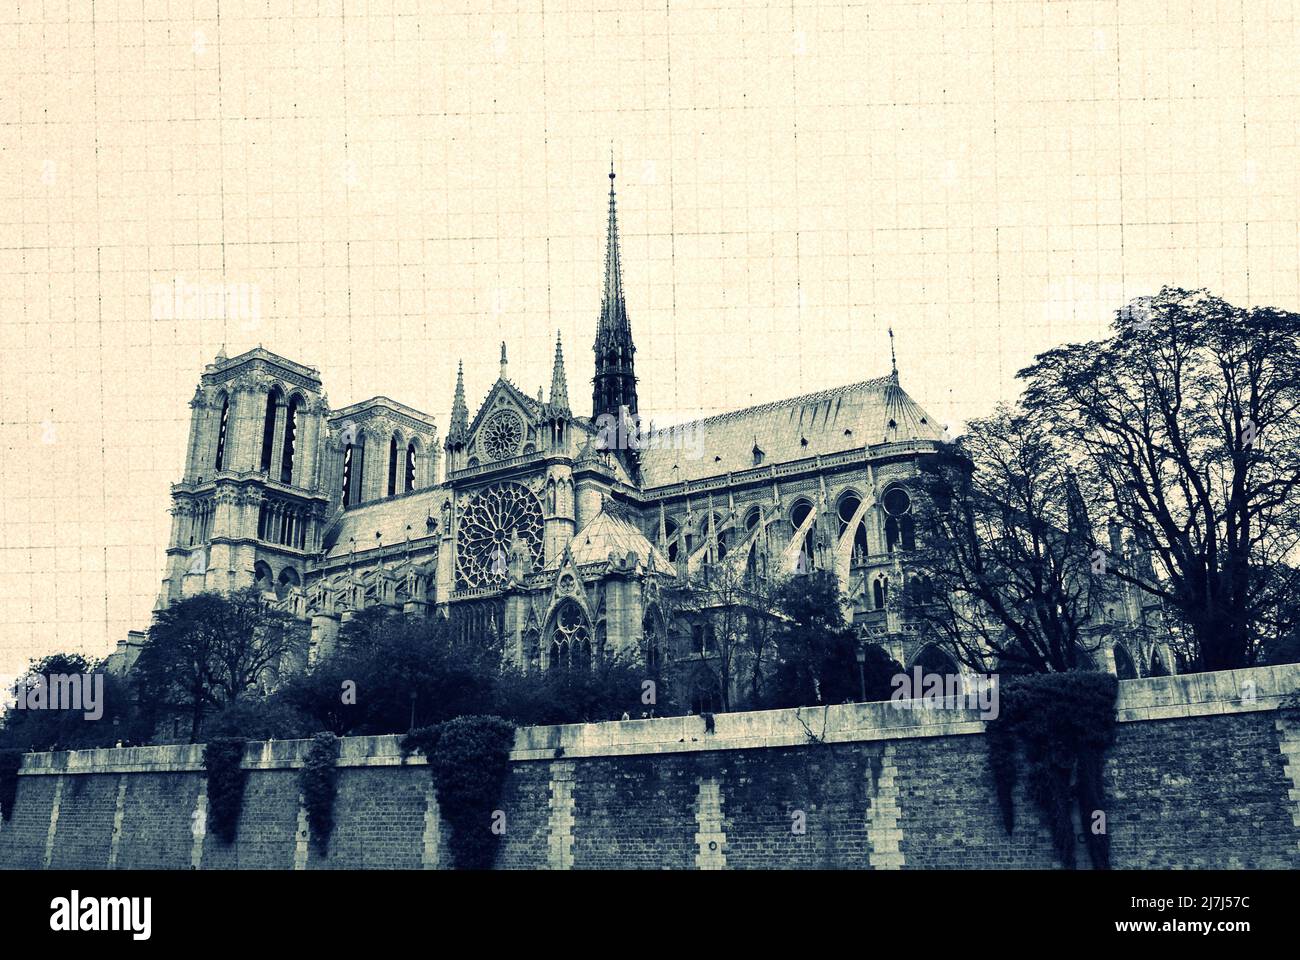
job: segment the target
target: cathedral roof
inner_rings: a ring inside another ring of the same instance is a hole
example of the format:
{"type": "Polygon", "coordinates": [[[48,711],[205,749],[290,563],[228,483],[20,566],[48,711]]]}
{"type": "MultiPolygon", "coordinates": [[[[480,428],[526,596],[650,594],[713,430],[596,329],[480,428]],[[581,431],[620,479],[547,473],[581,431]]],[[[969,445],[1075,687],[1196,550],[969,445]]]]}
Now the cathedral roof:
{"type": "Polygon", "coordinates": [[[448,498],[448,491],[439,487],[429,487],[400,496],[368,502],[345,510],[328,529],[322,542],[323,559],[334,560],[348,556],[354,539],[357,554],[380,546],[389,547],[404,543],[408,535],[414,541],[425,537],[429,534],[427,521],[430,516],[441,524],[440,513],[442,502],[448,498]]]}
{"type": "Polygon", "coordinates": [[[898,384],[897,376],[893,375],[735,411],[664,428],[654,425],[658,435],[638,453],[645,488],[707,478],[770,464],[778,464],[888,442],[914,440],[942,440],[944,430],[898,384]]]}
{"type": "MultiPolygon", "coordinates": [[[[575,534],[569,545],[573,561],[577,565],[606,562],[612,555],[620,562],[632,552],[646,571],[671,575],[675,574],[675,567],[641,532],[633,523],[624,517],[619,509],[606,500],[601,511],[590,522],[575,534]]],[[[548,566],[553,569],[559,567],[563,557],[557,556],[548,566]]]]}

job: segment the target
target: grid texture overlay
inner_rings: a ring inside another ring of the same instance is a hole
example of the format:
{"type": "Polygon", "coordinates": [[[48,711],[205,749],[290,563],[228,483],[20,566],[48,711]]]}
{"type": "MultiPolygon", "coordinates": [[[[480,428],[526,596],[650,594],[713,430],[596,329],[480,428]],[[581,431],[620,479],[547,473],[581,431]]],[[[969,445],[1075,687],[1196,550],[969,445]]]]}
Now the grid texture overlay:
{"type": "Polygon", "coordinates": [[[894,326],[904,387],[939,418],[954,425],[1016,395],[1014,372],[1041,348],[1098,334],[1121,302],[1167,284],[1209,288],[1233,301],[1296,308],[1300,290],[1295,4],[1284,2],[720,2],[511,2],[144,0],[8,2],[0,15],[0,673],[57,649],[103,655],[128,629],[146,626],[158,587],[168,531],[168,485],[180,477],[191,396],[200,371],[224,344],[231,356],[258,344],[319,369],[335,406],[383,393],[446,421],[459,356],[472,408],[494,380],[499,340],[508,341],[512,377],[529,391],[549,380],[554,337],[562,333],[575,406],[585,397],[599,298],[608,161],[616,161],[625,290],[636,340],[643,412],[663,424],[887,374],[887,327],[894,326]]]}

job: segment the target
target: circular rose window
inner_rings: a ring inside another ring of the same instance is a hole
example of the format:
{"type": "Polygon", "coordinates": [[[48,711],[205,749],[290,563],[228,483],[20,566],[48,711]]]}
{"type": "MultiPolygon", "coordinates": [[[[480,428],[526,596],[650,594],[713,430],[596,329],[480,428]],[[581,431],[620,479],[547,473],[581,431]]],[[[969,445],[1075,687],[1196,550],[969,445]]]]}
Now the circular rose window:
{"type": "Polygon", "coordinates": [[[483,490],[466,505],[459,522],[457,534],[458,587],[462,589],[494,586],[504,582],[509,569],[510,549],[516,536],[524,542],[532,562],[528,569],[536,569],[542,561],[542,516],[539,501],[526,487],[515,483],[504,483],[483,490]]]}
{"type": "Polygon", "coordinates": [[[520,419],[514,412],[503,410],[492,415],[480,431],[478,443],[483,455],[493,460],[501,460],[515,455],[523,439],[524,429],[520,419]]]}

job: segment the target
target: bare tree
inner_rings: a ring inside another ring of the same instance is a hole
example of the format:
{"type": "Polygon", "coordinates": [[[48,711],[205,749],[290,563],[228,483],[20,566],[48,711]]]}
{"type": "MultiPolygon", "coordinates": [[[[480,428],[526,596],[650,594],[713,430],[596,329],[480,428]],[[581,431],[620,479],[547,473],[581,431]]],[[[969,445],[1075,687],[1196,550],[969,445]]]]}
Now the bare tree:
{"type": "Polygon", "coordinates": [[[705,564],[683,584],[672,589],[669,601],[679,615],[684,614],[700,631],[698,648],[694,650],[696,665],[709,673],[718,686],[721,709],[726,712],[734,708],[734,694],[743,689],[745,698],[754,706],[761,702],[764,671],[774,653],[774,608],[766,583],[747,575],[743,567],[727,559],[717,563],[705,564]]]}
{"type": "Polygon", "coordinates": [[[1197,662],[1207,670],[1241,667],[1255,660],[1262,638],[1280,629],[1300,580],[1295,560],[1300,530],[1300,315],[1269,308],[1241,309],[1203,292],[1166,288],[1153,297],[1139,298],[1118,312],[1111,338],[1048,350],[1019,375],[1028,382],[1024,406],[1045,420],[1083,466],[1080,478],[1155,559],[1154,578],[1115,568],[1112,574],[1162,599],[1184,624],[1197,662]]]}
{"type": "Polygon", "coordinates": [[[965,664],[981,672],[993,669],[1033,672],[1066,671],[1086,664],[1090,652],[1087,627],[1104,585],[1093,569],[1091,523],[1068,464],[1040,416],[1001,405],[991,418],[971,421],[962,439],[921,464],[918,504],[919,546],[913,561],[925,587],[906,596],[910,611],[951,644],[965,664]]]}

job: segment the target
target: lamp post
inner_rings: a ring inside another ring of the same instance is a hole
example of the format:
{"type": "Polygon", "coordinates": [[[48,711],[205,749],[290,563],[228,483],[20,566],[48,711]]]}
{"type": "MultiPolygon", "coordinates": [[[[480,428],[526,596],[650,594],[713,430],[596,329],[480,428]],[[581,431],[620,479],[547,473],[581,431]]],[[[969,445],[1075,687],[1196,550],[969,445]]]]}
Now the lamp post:
{"type": "Polygon", "coordinates": [[[855,652],[855,657],[858,665],[860,684],[860,702],[866,702],[865,679],[864,666],[866,657],[865,644],[860,641],[855,652]]]}
{"type": "Polygon", "coordinates": [[[411,708],[409,730],[414,730],[415,708],[417,697],[417,693],[413,690],[409,695],[411,708]]]}

